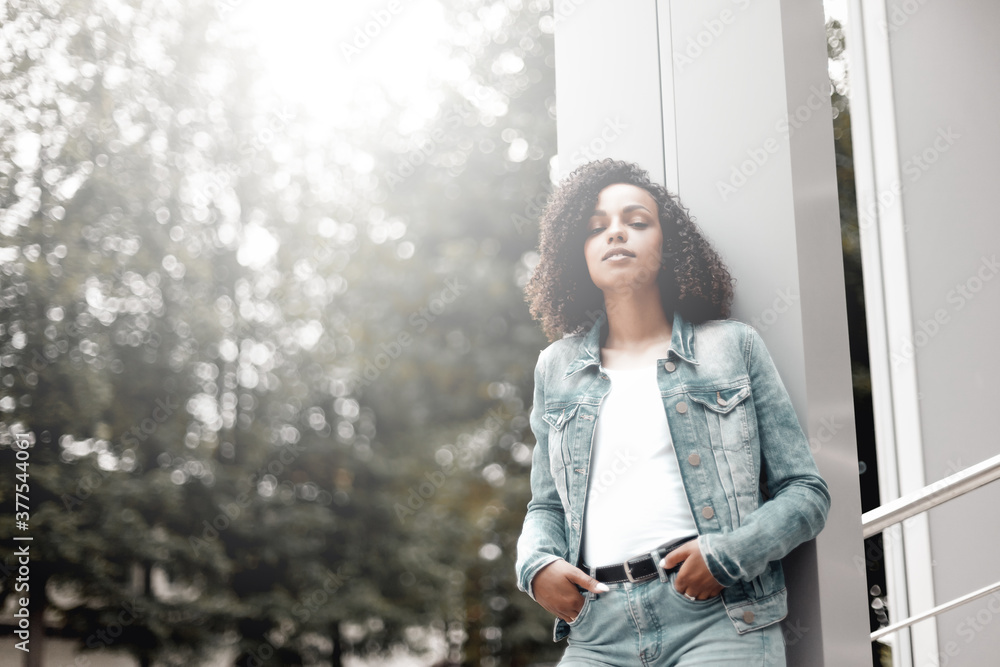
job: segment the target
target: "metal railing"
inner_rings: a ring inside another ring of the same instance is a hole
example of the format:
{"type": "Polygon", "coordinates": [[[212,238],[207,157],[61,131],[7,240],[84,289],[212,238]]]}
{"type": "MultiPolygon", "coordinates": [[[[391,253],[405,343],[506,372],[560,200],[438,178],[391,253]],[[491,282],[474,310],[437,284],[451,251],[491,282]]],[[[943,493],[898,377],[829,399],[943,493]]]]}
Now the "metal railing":
{"type": "Polygon", "coordinates": [[[872,642],[885,635],[891,634],[903,628],[944,612],[989,594],[994,591],[1000,591],[1000,581],[992,584],[937,606],[931,609],[880,629],[871,634],[872,642]]]}
{"type": "MultiPolygon", "coordinates": [[[[909,494],[863,514],[862,519],[863,537],[868,538],[883,531],[887,528],[1000,478],[1000,454],[927,486],[916,492],[909,494]]],[[[875,631],[871,635],[872,641],[976,599],[1000,590],[1000,581],[992,584],[875,631]]]]}

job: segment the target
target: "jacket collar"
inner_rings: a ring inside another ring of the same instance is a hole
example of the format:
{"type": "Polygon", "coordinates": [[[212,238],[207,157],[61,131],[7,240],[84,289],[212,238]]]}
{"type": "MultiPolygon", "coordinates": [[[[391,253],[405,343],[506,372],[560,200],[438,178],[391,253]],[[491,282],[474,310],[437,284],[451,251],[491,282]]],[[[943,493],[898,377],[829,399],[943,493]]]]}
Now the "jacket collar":
{"type": "MultiPolygon", "coordinates": [[[[564,377],[567,377],[590,365],[595,365],[599,366],[601,342],[607,329],[607,319],[606,312],[602,309],[598,314],[594,323],[584,337],[579,354],[567,367],[564,377]]],[[[674,309],[670,350],[677,356],[692,364],[698,364],[694,351],[694,327],[690,322],[681,316],[679,309],[674,309]]]]}

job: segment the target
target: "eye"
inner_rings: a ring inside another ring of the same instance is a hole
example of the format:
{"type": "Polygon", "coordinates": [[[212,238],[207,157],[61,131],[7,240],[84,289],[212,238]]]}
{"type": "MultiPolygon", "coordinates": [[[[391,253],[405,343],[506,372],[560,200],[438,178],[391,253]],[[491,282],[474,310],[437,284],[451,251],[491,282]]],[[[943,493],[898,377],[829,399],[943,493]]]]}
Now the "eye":
{"type": "Polygon", "coordinates": [[[598,226],[600,227],[594,227],[589,229],[587,233],[588,236],[593,236],[602,232],[602,231],[606,228],[598,226]]]}
{"type": "Polygon", "coordinates": [[[642,229],[648,227],[648,223],[644,221],[640,220],[636,220],[631,223],[633,227],[635,227],[639,229],[642,229]]]}

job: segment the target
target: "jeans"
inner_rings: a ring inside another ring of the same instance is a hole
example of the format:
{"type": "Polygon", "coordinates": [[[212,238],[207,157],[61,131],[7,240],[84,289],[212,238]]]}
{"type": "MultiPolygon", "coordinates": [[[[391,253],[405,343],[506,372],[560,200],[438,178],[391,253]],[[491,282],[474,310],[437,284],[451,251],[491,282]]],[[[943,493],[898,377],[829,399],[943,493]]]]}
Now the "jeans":
{"type": "Polygon", "coordinates": [[[610,592],[598,594],[583,591],[585,602],[578,616],[569,626],[568,647],[557,667],[597,666],[610,667],[688,667],[693,665],[748,667],[785,667],[784,638],[779,623],[739,634],[727,614],[721,596],[693,601],[687,599],[674,588],[675,572],[666,572],[658,567],[659,577],[636,583],[608,584],[610,592]]]}

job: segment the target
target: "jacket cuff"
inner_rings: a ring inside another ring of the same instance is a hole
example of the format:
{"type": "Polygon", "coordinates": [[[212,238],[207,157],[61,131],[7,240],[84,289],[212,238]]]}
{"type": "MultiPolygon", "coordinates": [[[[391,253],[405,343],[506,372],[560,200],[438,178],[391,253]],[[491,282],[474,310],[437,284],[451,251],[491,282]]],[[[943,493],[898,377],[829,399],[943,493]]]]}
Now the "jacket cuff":
{"type": "Polygon", "coordinates": [[[553,555],[548,555],[541,558],[523,573],[523,582],[522,590],[528,594],[531,598],[537,602],[533,590],[533,579],[542,568],[557,560],[565,560],[560,557],[553,555]]]}
{"type": "Polygon", "coordinates": [[[740,579],[727,571],[714,548],[712,543],[714,538],[719,536],[716,534],[703,534],[698,536],[698,544],[702,555],[711,573],[718,583],[724,587],[728,587],[734,585],[740,579]]]}

